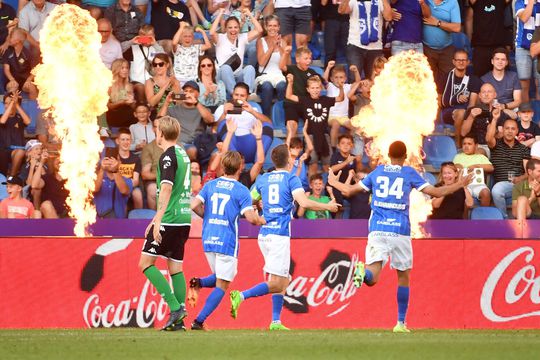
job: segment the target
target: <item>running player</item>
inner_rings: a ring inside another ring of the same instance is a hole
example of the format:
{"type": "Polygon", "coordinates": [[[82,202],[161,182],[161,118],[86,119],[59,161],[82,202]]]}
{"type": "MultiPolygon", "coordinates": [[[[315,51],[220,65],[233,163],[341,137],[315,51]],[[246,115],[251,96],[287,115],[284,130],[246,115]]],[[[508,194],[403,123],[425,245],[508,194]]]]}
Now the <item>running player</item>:
{"type": "Polygon", "coordinates": [[[166,116],[159,118],[156,133],[156,143],[164,151],[159,160],[156,182],[158,187],[158,201],[157,212],[152,221],[148,226],[145,233],[146,239],[139,262],[139,267],[167,303],[171,312],[168,320],[162,330],[170,331],[184,329],[183,320],[187,315],[185,308],[186,285],[183,270],[184,246],[189,236],[191,221],[190,196],[191,190],[190,167],[190,161],[184,149],[176,144],[180,131],[179,122],[174,118],[166,116]],[[172,289],[160,270],[154,266],[157,256],[166,258],[169,272],[173,285],[172,289]]]}
{"type": "Polygon", "coordinates": [[[212,274],[203,278],[191,278],[190,283],[190,290],[188,294],[188,301],[193,305],[197,302],[199,288],[204,287],[215,288],[209,295],[203,308],[191,326],[191,330],[204,330],[204,322],[220,303],[230,283],[234,278],[237,272],[239,244],[238,237],[238,221],[239,215],[244,215],[249,222],[255,225],[261,225],[265,223],[264,218],[260,217],[253,207],[249,189],[238,181],[242,168],[242,155],[235,151],[228,151],[222,156],[221,165],[224,171],[224,176],[207,183],[192,202],[191,207],[196,214],[203,218],[203,229],[202,234],[203,246],[212,274]]]}
{"type": "Polygon", "coordinates": [[[256,193],[251,194],[256,198],[261,198],[263,203],[263,213],[266,223],[261,228],[258,238],[258,243],[265,260],[264,271],[268,276],[268,281],[260,283],[252,288],[241,292],[235,290],[230,293],[231,305],[231,316],[236,319],[240,303],[249,298],[272,294],[272,322],[269,330],[288,330],[281,322],[280,318],[283,305],[283,297],[289,282],[290,250],[290,224],[295,200],[302,207],[311,209],[316,211],[325,210],[336,212],[340,206],[333,201],[326,204],[316,202],[307,198],[303,189],[300,179],[296,176],[289,173],[289,151],[286,144],[282,144],[273,149],[270,157],[277,170],[264,174],[258,178],[255,185],[256,193]]]}
{"type": "Polygon", "coordinates": [[[434,187],[428,184],[412,167],[403,166],[408,154],[405,144],[399,140],[390,145],[389,152],[391,165],[380,165],[357,184],[353,185],[340,183],[339,178],[340,174],[334,174],[330,169],[328,181],[330,185],[335,187],[347,196],[358,191],[372,191],[371,214],[369,224],[368,242],[365,253],[367,267],[361,261],[356,264],[353,280],[356,287],[360,287],[364,283],[369,286],[376,285],[380,273],[390,257],[390,267],[397,270],[398,286],[397,292],[398,314],[398,324],[393,328],[393,332],[410,332],[405,325],[405,321],[409,298],[409,276],[413,261],[412,247],[411,243],[409,213],[409,195],[413,188],[433,197],[441,197],[452,193],[460,188],[468,185],[473,176],[463,177],[456,183],[448,186],[434,187]]]}

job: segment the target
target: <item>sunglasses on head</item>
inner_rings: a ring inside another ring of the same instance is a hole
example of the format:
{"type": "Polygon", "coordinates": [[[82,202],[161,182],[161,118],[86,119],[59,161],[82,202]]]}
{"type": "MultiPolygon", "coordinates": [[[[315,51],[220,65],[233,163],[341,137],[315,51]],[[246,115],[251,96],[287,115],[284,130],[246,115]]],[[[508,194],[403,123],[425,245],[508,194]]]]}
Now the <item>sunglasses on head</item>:
{"type": "Polygon", "coordinates": [[[161,67],[165,66],[165,62],[153,62],[152,65],[154,67],[161,67]]]}

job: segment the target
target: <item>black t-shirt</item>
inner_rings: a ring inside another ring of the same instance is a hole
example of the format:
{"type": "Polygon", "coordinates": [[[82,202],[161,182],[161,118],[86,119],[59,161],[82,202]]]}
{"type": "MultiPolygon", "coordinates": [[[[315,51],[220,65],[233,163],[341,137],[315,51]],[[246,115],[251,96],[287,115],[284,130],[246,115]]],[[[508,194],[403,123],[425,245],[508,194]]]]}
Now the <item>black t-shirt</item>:
{"type": "Polygon", "coordinates": [[[69,194],[65,187],[66,180],[58,180],[54,174],[45,174],[43,178],[45,185],[42,191],[41,199],[43,201],[50,200],[60,218],[68,214],[68,209],[66,204],[66,200],[69,194]]]}
{"type": "MultiPolygon", "coordinates": [[[[331,19],[340,21],[344,22],[348,22],[349,20],[349,15],[347,14],[339,14],[338,11],[339,4],[334,0],[329,0],[327,4],[327,5],[321,7],[321,9],[320,16],[322,20],[326,20],[331,19]]],[[[341,1],[345,1],[347,0],[343,0],[341,1]]]]}
{"type": "Polygon", "coordinates": [[[5,124],[0,124],[0,148],[8,148],[11,146],[25,146],[24,131],[26,126],[23,121],[22,117],[18,114],[8,118],[5,124]]]}
{"type": "Polygon", "coordinates": [[[314,150],[323,157],[329,155],[329,148],[327,140],[325,136],[328,130],[328,124],[329,110],[335,103],[335,98],[332,97],[322,96],[317,99],[313,99],[310,97],[301,96],[299,99],[299,105],[302,111],[304,120],[308,123],[308,134],[313,136],[313,142],[314,150]]]}
{"type": "Polygon", "coordinates": [[[245,170],[240,173],[239,179],[238,181],[248,188],[249,189],[250,189],[254,182],[251,179],[250,170],[245,170]]]}
{"type": "MultiPolygon", "coordinates": [[[[355,158],[352,162],[351,162],[340,171],[342,171],[340,176],[339,181],[343,183],[347,180],[349,173],[351,169],[355,171],[356,171],[357,167],[357,162],[355,158]]],[[[342,155],[340,151],[336,151],[331,155],[330,166],[332,166],[337,164],[341,164],[346,158],[342,155]]],[[[354,184],[354,180],[351,182],[354,184]]]]}
{"type": "Polygon", "coordinates": [[[477,116],[473,119],[473,123],[470,132],[475,135],[478,144],[486,144],[486,138],[487,129],[492,119],[491,113],[488,115],[487,111],[489,111],[489,106],[483,104],[467,109],[465,116],[465,120],[469,115],[473,108],[481,108],[485,112],[477,116]]]}
{"type": "Polygon", "coordinates": [[[434,208],[430,219],[463,219],[465,207],[465,192],[463,188],[462,188],[449,195],[445,196],[439,208],[434,208]]]}
{"type": "Polygon", "coordinates": [[[11,73],[15,78],[21,87],[24,82],[30,75],[31,70],[30,55],[29,51],[25,48],[22,49],[21,53],[17,56],[13,47],[9,47],[4,54],[2,60],[3,63],[9,65],[11,73]]]}
{"type": "MultiPolygon", "coordinates": [[[[319,76],[315,70],[309,68],[305,71],[301,70],[295,65],[287,65],[287,71],[283,73],[285,76],[290,73],[294,75],[293,86],[293,94],[299,96],[308,96],[307,89],[307,79],[314,75],[319,76]]],[[[285,99],[286,102],[290,102],[289,100],[285,99]]]]}
{"type": "Polygon", "coordinates": [[[523,128],[521,121],[518,121],[518,137],[517,137],[520,142],[528,140],[540,135],[540,128],[536,123],[532,122],[531,122],[529,127],[527,129],[523,128]]]}
{"type": "MultiPolygon", "coordinates": [[[[27,181],[28,179],[30,168],[30,162],[25,162],[25,164],[24,164],[19,172],[18,177],[24,181],[27,181]]],[[[48,171],[48,168],[46,164],[43,164],[43,168],[47,174],[48,171]]]]}
{"type": "Polygon", "coordinates": [[[17,17],[16,12],[10,5],[3,2],[1,3],[0,14],[0,44],[3,44],[6,40],[8,33],[8,31],[7,26],[9,21],[17,17]]]}
{"type": "Polygon", "coordinates": [[[481,80],[477,77],[473,75],[469,75],[466,85],[463,82],[464,77],[459,77],[455,75],[453,71],[448,74],[448,78],[446,84],[442,97],[442,104],[443,108],[452,107],[459,107],[465,109],[468,105],[468,103],[459,103],[458,100],[459,95],[470,96],[471,93],[476,93],[477,95],[480,91],[480,88],[482,84],[481,80]]]}
{"type": "Polygon", "coordinates": [[[191,20],[188,7],[180,0],[176,4],[166,0],[161,0],[152,3],[151,16],[151,23],[154,27],[156,40],[168,39],[172,39],[179,27],[181,21],[188,22],[191,26],[191,20]]]}
{"type": "Polygon", "coordinates": [[[129,158],[123,158],[119,156],[120,159],[119,172],[122,176],[126,178],[133,179],[134,172],[141,174],[141,161],[138,155],[136,155],[130,152],[129,158]]]}
{"type": "Polygon", "coordinates": [[[470,5],[473,10],[473,30],[471,43],[473,47],[476,46],[488,46],[492,47],[508,45],[506,43],[507,36],[504,26],[504,22],[506,2],[505,0],[477,0],[475,3],[470,5]]]}

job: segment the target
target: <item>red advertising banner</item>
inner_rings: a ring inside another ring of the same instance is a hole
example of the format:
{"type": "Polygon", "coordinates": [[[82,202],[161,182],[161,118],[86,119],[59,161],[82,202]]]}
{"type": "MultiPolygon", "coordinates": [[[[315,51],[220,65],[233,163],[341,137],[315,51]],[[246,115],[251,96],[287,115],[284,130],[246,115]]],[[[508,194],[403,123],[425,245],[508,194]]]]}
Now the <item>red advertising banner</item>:
{"type": "MultiPolygon", "coordinates": [[[[0,244],[0,328],[83,328],[128,326],[141,327],[157,327],[163,324],[168,314],[168,308],[137,267],[143,240],[99,238],[82,239],[56,238],[2,238],[0,244]]],[[[411,280],[411,298],[407,320],[410,328],[538,328],[540,312],[540,242],[520,240],[435,240],[423,239],[413,241],[415,256],[411,280]]],[[[353,264],[359,258],[364,259],[365,239],[293,239],[292,244],[292,281],[287,291],[282,321],[292,328],[391,328],[396,322],[396,277],[393,271],[386,267],[377,286],[357,289],[352,285],[353,264]]],[[[248,300],[242,304],[237,321],[230,318],[228,296],[207,321],[210,328],[264,328],[271,321],[271,298],[267,296],[248,300]]],[[[238,275],[230,288],[243,290],[263,280],[263,259],[255,239],[241,239],[238,275]]],[[[188,241],[185,263],[186,278],[208,275],[210,271],[203,253],[200,238],[188,241]]],[[[197,307],[188,309],[190,323],[201,309],[210,290],[202,289],[197,307]]],[[[165,263],[160,260],[157,266],[165,270],[165,263]]]]}

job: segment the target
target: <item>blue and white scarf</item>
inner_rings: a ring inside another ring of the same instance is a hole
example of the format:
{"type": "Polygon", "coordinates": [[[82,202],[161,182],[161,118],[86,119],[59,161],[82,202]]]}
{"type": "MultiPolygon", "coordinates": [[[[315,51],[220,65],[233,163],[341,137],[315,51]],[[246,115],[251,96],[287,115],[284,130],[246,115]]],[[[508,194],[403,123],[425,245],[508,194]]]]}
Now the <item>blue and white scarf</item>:
{"type": "Polygon", "coordinates": [[[365,5],[363,1],[358,1],[359,16],[360,36],[360,40],[362,45],[367,45],[371,43],[379,41],[379,32],[378,28],[379,24],[379,0],[372,0],[371,2],[370,15],[368,20],[367,12],[365,5]],[[369,27],[367,24],[369,19],[369,27]]]}

